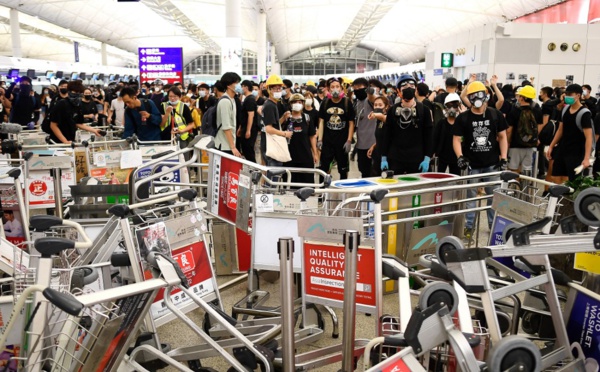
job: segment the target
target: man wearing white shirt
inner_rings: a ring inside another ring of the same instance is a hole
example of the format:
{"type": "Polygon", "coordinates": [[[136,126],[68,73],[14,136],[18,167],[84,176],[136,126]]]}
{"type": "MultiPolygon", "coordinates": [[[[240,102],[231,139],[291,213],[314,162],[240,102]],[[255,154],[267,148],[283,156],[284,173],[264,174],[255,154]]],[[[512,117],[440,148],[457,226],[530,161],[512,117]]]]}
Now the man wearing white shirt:
{"type": "Polygon", "coordinates": [[[4,218],[6,221],[4,224],[4,229],[6,237],[24,237],[23,228],[21,222],[15,219],[14,212],[10,210],[6,210],[4,213],[4,218]]]}

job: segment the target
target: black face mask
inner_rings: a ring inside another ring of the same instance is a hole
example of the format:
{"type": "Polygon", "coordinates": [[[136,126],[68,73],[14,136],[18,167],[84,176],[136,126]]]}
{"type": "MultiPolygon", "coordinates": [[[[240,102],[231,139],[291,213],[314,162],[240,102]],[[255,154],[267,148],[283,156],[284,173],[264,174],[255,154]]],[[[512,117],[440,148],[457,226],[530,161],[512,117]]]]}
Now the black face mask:
{"type": "Polygon", "coordinates": [[[383,109],[379,108],[376,108],[372,110],[374,111],[372,112],[377,113],[383,113],[383,109]]]}
{"type": "Polygon", "coordinates": [[[84,95],[84,98],[87,100],[91,100],[92,99],[92,95],[84,95]]]}
{"type": "Polygon", "coordinates": [[[363,100],[367,98],[367,93],[366,88],[361,88],[363,89],[358,89],[354,91],[354,93],[358,100],[363,100]]]}
{"type": "Polygon", "coordinates": [[[268,90],[264,89],[262,91],[262,96],[265,97],[269,97],[269,95],[268,90]]]}
{"type": "Polygon", "coordinates": [[[64,95],[68,93],[68,89],[66,88],[60,88],[59,91],[62,95],[64,95]]]}
{"type": "Polygon", "coordinates": [[[69,99],[70,103],[74,106],[79,106],[81,103],[81,99],[79,94],[75,93],[69,93],[69,99]]]}
{"type": "Polygon", "coordinates": [[[32,87],[29,85],[21,85],[20,92],[21,94],[25,95],[29,95],[32,87]]]}
{"type": "Polygon", "coordinates": [[[406,101],[408,101],[412,100],[415,96],[415,90],[416,89],[408,87],[410,88],[404,88],[406,89],[402,90],[402,99],[406,101]]]}
{"type": "Polygon", "coordinates": [[[539,101],[543,101],[541,94],[540,96],[539,94],[538,99],[539,101]]]}

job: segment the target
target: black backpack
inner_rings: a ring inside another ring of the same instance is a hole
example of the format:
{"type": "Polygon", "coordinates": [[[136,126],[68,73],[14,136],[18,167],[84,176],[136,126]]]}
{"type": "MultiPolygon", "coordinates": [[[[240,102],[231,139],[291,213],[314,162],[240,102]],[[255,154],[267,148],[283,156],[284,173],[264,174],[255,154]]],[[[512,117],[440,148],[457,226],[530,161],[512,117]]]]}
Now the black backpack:
{"type": "Polygon", "coordinates": [[[444,105],[438,102],[432,102],[433,107],[432,111],[433,119],[433,123],[436,124],[441,120],[446,118],[444,112],[445,108],[444,105]]]}
{"type": "Polygon", "coordinates": [[[221,127],[223,124],[217,124],[217,110],[218,104],[222,99],[227,97],[221,97],[218,102],[214,105],[208,108],[206,112],[203,114],[201,124],[201,130],[202,134],[209,135],[215,138],[221,127]]]}
{"type": "Polygon", "coordinates": [[[552,119],[553,120],[548,120],[547,124],[543,127],[543,129],[539,132],[538,137],[541,144],[545,146],[550,146],[555,136],[558,126],[558,124],[556,120],[552,119]]]}
{"type": "Polygon", "coordinates": [[[538,124],[534,114],[532,108],[526,109],[520,107],[520,112],[515,134],[514,133],[513,141],[518,145],[522,147],[537,147],[538,141],[538,124]]]}

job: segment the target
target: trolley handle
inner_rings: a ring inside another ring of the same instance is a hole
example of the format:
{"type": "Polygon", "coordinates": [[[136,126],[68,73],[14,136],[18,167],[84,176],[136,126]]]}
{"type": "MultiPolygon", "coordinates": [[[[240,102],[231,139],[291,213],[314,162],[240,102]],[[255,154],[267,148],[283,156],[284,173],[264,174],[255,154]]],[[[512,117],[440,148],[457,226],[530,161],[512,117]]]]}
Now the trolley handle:
{"type": "Polygon", "coordinates": [[[58,226],[67,226],[76,229],[79,235],[83,240],[82,242],[75,242],[73,247],[69,248],[84,249],[92,248],[91,247],[93,243],[85,231],[82,225],[76,222],[69,220],[64,220],[56,216],[50,215],[38,215],[30,217],[30,225],[33,229],[33,230],[42,232],[58,226]]]}
{"type": "Polygon", "coordinates": [[[21,173],[21,169],[19,168],[12,168],[5,173],[0,175],[0,179],[11,178],[15,179],[19,177],[21,173]]]}
{"type": "Polygon", "coordinates": [[[51,288],[47,288],[42,291],[44,297],[51,303],[61,310],[70,315],[75,316],[79,315],[85,306],[73,296],[71,294],[60,292],[51,288]]]}
{"type": "Polygon", "coordinates": [[[181,198],[188,201],[192,201],[196,198],[198,194],[196,190],[192,189],[185,189],[180,191],[176,194],[173,194],[154,199],[149,200],[138,203],[127,205],[123,204],[119,204],[111,206],[107,211],[107,213],[118,217],[123,218],[127,216],[132,210],[154,205],[175,200],[178,198],[181,198]]]}

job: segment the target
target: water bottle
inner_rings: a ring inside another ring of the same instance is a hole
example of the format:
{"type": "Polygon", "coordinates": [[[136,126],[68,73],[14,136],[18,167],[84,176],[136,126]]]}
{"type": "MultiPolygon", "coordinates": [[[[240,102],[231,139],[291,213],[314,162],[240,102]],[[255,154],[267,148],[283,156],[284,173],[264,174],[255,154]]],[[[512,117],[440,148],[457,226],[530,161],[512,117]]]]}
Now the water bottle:
{"type": "MultiPolygon", "coordinates": [[[[288,128],[287,130],[293,133],[292,134],[293,136],[294,127],[293,123],[290,119],[290,121],[288,121],[288,128]]],[[[291,139],[291,137],[287,139],[288,144],[290,143],[291,139]]]]}

